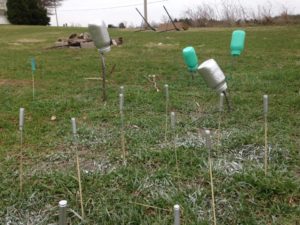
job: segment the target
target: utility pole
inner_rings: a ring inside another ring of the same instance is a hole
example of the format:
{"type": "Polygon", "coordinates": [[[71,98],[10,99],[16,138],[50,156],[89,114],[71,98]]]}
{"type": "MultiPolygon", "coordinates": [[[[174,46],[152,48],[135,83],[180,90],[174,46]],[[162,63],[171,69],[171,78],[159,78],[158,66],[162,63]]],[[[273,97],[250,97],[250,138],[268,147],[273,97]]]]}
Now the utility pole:
{"type": "Polygon", "coordinates": [[[54,6],[56,18],[57,28],[59,26],[57,13],[57,9],[56,0],[54,2],[54,6]]]}
{"type": "MultiPolygon", "coordinates": [[[[148,22],[147,9],[147,0],[144,0],[144,17],[147,22],[148,22]]],[[[146,30],[148,27],[147,23],[144,23],[146,24],[144,25],[146,30]]]]}

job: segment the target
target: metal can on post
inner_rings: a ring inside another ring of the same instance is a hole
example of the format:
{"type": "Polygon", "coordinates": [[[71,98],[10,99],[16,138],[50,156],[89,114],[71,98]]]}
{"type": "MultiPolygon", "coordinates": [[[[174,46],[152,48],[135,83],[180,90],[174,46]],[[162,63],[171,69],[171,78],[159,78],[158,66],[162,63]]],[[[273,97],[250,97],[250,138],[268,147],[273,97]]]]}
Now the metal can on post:
{"type": "Polygon", "coordinates": [[[214,59],[210,59],[205,61],[198,67],[198,71],[200,72],[208,86],[214,90],[219,93],[225,92],[227,89],[227,85],[224,73],[223,72],[217,63],[214,59]]]}

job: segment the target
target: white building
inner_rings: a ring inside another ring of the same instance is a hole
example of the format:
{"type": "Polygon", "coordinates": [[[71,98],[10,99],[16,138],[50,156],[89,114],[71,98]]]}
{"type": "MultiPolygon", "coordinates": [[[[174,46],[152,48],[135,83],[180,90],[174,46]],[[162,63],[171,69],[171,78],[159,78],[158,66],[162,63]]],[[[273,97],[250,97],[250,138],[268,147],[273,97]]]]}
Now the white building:
{"type": "Polygon", "coordinates": [[[7,0],[0,0],[0,24],[7,24],[9,23],[6,16],[6,10],[7,12],[6,4],[7,0]]]}

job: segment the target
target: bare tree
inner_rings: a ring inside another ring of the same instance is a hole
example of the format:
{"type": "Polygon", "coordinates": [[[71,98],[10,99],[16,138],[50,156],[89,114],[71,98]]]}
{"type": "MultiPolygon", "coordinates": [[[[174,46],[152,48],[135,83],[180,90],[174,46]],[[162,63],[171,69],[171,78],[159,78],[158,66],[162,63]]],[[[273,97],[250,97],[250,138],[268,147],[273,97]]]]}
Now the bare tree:
{"type": "Polygon", "coordinates": [[[62,1],[64,0],[40,0],[41,4],[44,8],[52,8],[60,6],[62,1]]]}
{"type": "Polygon", "coordinates": [[[57,11],[57,7],[61,5],[61,2],[64,0],[40,0],[41,5],[42,7],[47,9],[51,9],[52,10],[47,10],[47,11],[49,15],[53,14],[54,13],[50,11],[53,10],[54,10],[54,11],[56,18],[56,23],[58,27],[59,25],[57,11]]]}
{"type": "Polygon", "coordinates": [[[289,13],[288,9],[285,5],[281,5],[281,10],[280,17],[282,21],[282,22],[287,23],[291,22],[289,20],[289,13]]]}
{"type": "Polygon", "coordinates": [[[263,24],[272,24],[273,22],[272,13],[272,9],[273,7],[270,1],[268,1],[268,3],[260,8],[260,14],[261,20],[263,24]]]}
{"type": "Polygon", "coordinates": [[[187,9],[185,12],[186,17],[192,19],[193,26],[200,27],[208,26],[208,25],[211,21],[216,19],[217,15],[217,12],[216,12],[214,7],[208,4],[204,3],[200,4],[202,5],[197,6],[197,8],[193,9],[187,9]]]}

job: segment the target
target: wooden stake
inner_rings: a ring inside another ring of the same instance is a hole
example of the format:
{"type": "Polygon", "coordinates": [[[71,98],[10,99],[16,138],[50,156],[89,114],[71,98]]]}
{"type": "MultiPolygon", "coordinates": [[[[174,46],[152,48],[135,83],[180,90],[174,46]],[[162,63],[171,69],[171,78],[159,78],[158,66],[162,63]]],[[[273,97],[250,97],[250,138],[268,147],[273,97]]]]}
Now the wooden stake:
{"type": "Polygon", "coordinates": [[[222,116],[224,108],[224,95],[222,92],[220,95],[219,110],[218,128],[217,144],[218,147],[220,145],[221,135],[221,126],[222,116]]]}
{"type": "Polygon", "coordinates": [[[121,147],[122,151],[123,165],[127,166],[126,165],[126,155],[125,142],[125,138],[124,121],[124,94],[119,94],[120,106],[120,111],[121,127],[121,147]]]}
{"type": "Polygon", "coordinates": [[[176,121],[175,112],[172,112],[170,113],[171,117],[171,127],[173,131],[173,142],[175,157],[176,163],[176,167],[177,175],[179,178],[179,171],[178,158],[177,154],[176,141],[176,121]]]}
{"type": "Polygon", "coordinates": [[[19,113],[19,121],[20,139],[20,156],[19,173],[19,181],[20,191],[22,194],[23,190],[23,134],[24,120],[24,116],[25,110],[24,108],[20,108],[19,113]]]}
{"type": "Polygon", "coordinates": [[[104,54],[102,53],[100,53],[102,65],[102,98],[103,102],[106,102],[107,98],[106,91],[106,70],[105,61],[104,54]]]}
{"type": "Polygon", "coordinates": [[[32,58],[31,61],[32,78],[32,83],[33,97],[33,101],[35,97],[35,82],[34,73],[36,69],[36,63],[34,58],[32,58]]]}
{"type": "Polygon", "coordinates": [[[32,87],[33,93],[32,91],[33,95],[33,101],[35,97],[35,82],[34,75],[34,71],[32,71],[32,87]]]}
{"type": "Polygon", "coordinates": [[[216,214],[215,205],[214,188],[213,181],[212,164],[211,153],[212,147],[211,143],[210,132],[209,130],[205,130],[206,138],[206,145],[209,151],[209,159],[208,157],[209,165],[209,169],[210,179],[211,189],[212,203],[213,221],[214,225],[216,225],[216,214]]]}
{"type": "Polygon", "coordinates": [[[264,169],[265,175],[267,175],[268,165],[268,134],[268,125],[267,121],[268,107],[268,95],[264,95],[263,98],[264,114],[264,134],[265,148],[264,165],[264,169]]]}
{"type": "Polygon", "coordinates": [[[77,173],[77,177],[79,189],[80,200],[81,210],[81,216],[83,220],[84,218],[84,208],[83,204],[82,189],[81,181],[80,166],[79,160],[78,149],[77,143],[78,143],[77,137],[77,133],[76,122],[75,118],[71,118],[72,130],[73,135],[74,143],[76,154],[76,161],[77,173]]]}
{"type": "Polygon", "coordinates": [[[166,104],[166,109],[165,107],[166,114],[165,129],[165,142],[167,142],[167,137],[168,125],[169,115],[168,117],[169,113],[169,89],[168,84],[165,84],[164,86],[165,90],[166,104]]]}
{"type": "Polygon", "coordinates": [[[130,202],[128,203],[139,205],[144,207],[151,208],[164,211],[171,212],[172,210],[167,209],[154,206],[149,205],[136,202],[130,202]]]}

